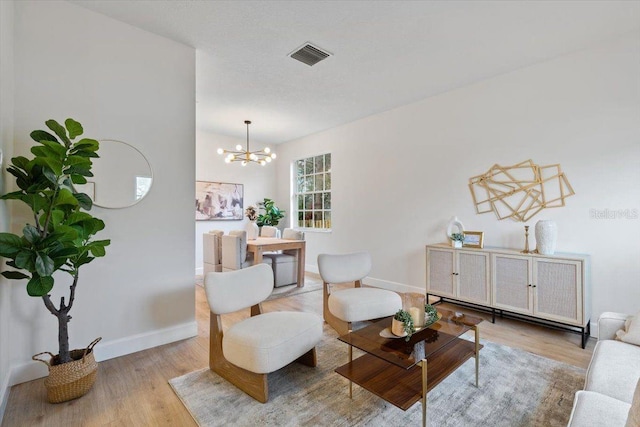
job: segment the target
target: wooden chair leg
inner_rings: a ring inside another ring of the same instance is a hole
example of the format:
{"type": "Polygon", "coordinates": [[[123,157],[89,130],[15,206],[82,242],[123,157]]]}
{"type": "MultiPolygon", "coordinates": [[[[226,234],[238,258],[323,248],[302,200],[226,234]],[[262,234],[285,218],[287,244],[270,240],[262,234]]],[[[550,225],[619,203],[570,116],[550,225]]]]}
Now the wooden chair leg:
{"type": "Polygon", "coordinates": [[[222,350],[222,330],[221,317],[213,313],[210,313],[210,346],[209,363],[210,369],[261,403],[266,403],[268,400],[268,387],[267,374],[260,374],[251,372],[239,367],[235,366],[225,359],[222,350]]]}
{"type": "Polygon", "coordinates": [[[328,303],[329,293],[328,287],[331,286],[327,283],[323,283],[323,318],[333,329],[337,331],[339,335],[344,335],[350,332],[351,328],[351,323],[340,319],[331,313],[328,307],[328,303]]]}
{"type": "Polygon", "coordinates": [[[317,356],[315,347],[314,347],[306,353],[299,357],[299,358],[295,361],[311,367],[316,367],[317,365],[317,356]]]}
{"type": "Polygon", "coordinates": [[[262,403],[266,403],[268,400],[268,387],[267,374],[259,374],[248,371],[231,364],[225,360],[226,363],[217,365],[211,368],[216,373],[229,382],[256,400],[262,403]]]}

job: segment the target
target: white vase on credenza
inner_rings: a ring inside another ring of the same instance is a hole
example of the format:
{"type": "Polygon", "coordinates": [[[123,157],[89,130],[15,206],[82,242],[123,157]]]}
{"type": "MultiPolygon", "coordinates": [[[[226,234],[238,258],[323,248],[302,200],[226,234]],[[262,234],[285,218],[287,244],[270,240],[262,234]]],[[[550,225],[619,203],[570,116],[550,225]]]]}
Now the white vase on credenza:
{"type": "Polygon", "coordinates": [[[552,255],[555,251],[557,239],[557,224],[551,220],[541,220],[536,223],[535,228],[536,248],[539,254],[552,255]]]}

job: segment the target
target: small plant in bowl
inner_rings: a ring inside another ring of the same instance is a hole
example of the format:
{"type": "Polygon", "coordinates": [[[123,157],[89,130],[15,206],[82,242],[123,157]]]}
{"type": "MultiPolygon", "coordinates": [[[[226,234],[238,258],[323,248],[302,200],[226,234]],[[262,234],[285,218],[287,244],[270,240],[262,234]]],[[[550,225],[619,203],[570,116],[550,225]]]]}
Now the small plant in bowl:
{"type": "Polygon", "coordinates": [[[406,336],[405,340],[408,342],[414,332],[415,334],[415,329],[413,319],[408,311],[400,309],[395,314],[393,318],[392,325],[392,333],[397,336],[406,336]]]}
{"type": "Polygon", "coordinates": [[[437,321],[439,316],[436,308],[432,305],[427,303],[424,308],[425,312],[425,325],[430,325],[436,322],[437,321]]]}
{"type": "Polygon", "coordinates": [[[452,233],[449,237],[450,241],[451,240],[453,248],[454,247],[462,247],[463,242],[465,237],[464,233],[452,233]]]}

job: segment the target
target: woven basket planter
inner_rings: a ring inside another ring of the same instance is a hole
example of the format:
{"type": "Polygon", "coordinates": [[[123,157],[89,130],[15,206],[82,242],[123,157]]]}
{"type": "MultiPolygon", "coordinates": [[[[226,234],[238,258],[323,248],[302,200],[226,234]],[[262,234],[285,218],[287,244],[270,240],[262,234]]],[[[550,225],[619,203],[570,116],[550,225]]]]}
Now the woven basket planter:
{"type": "Polygon", "coordinates": [[[93,348],[102,338],[97,338],[85,349],[78,349],[70,351],[72,361],[64,364],[59,364],[59,355],[54,355],[49,352],[45,352],[34,355],[32,359],[47,364],[49,371],[49,376],[45,379],[44,384],[47,390],[47,398],[50,403],[62,403],[82,396],[88,392],[94,384],[97,374],[97,363],[94,357],[93,348]],[[39,357],[43,355],[49,355],[51,359],[45,360],[39,357]]]}

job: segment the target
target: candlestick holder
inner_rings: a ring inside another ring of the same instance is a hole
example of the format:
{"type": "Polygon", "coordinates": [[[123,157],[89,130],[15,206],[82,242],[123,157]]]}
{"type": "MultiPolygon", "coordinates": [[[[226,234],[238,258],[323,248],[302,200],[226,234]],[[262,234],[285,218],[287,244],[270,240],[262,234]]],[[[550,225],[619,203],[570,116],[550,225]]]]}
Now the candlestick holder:
{"type": "Polygon", "coordinates": [[[522,253],[527,254],[532,252],[529,250],[529,226],[526,225],[524,226],[525,230],[525,247],[523,251],[520,252],[522,253]]]}

